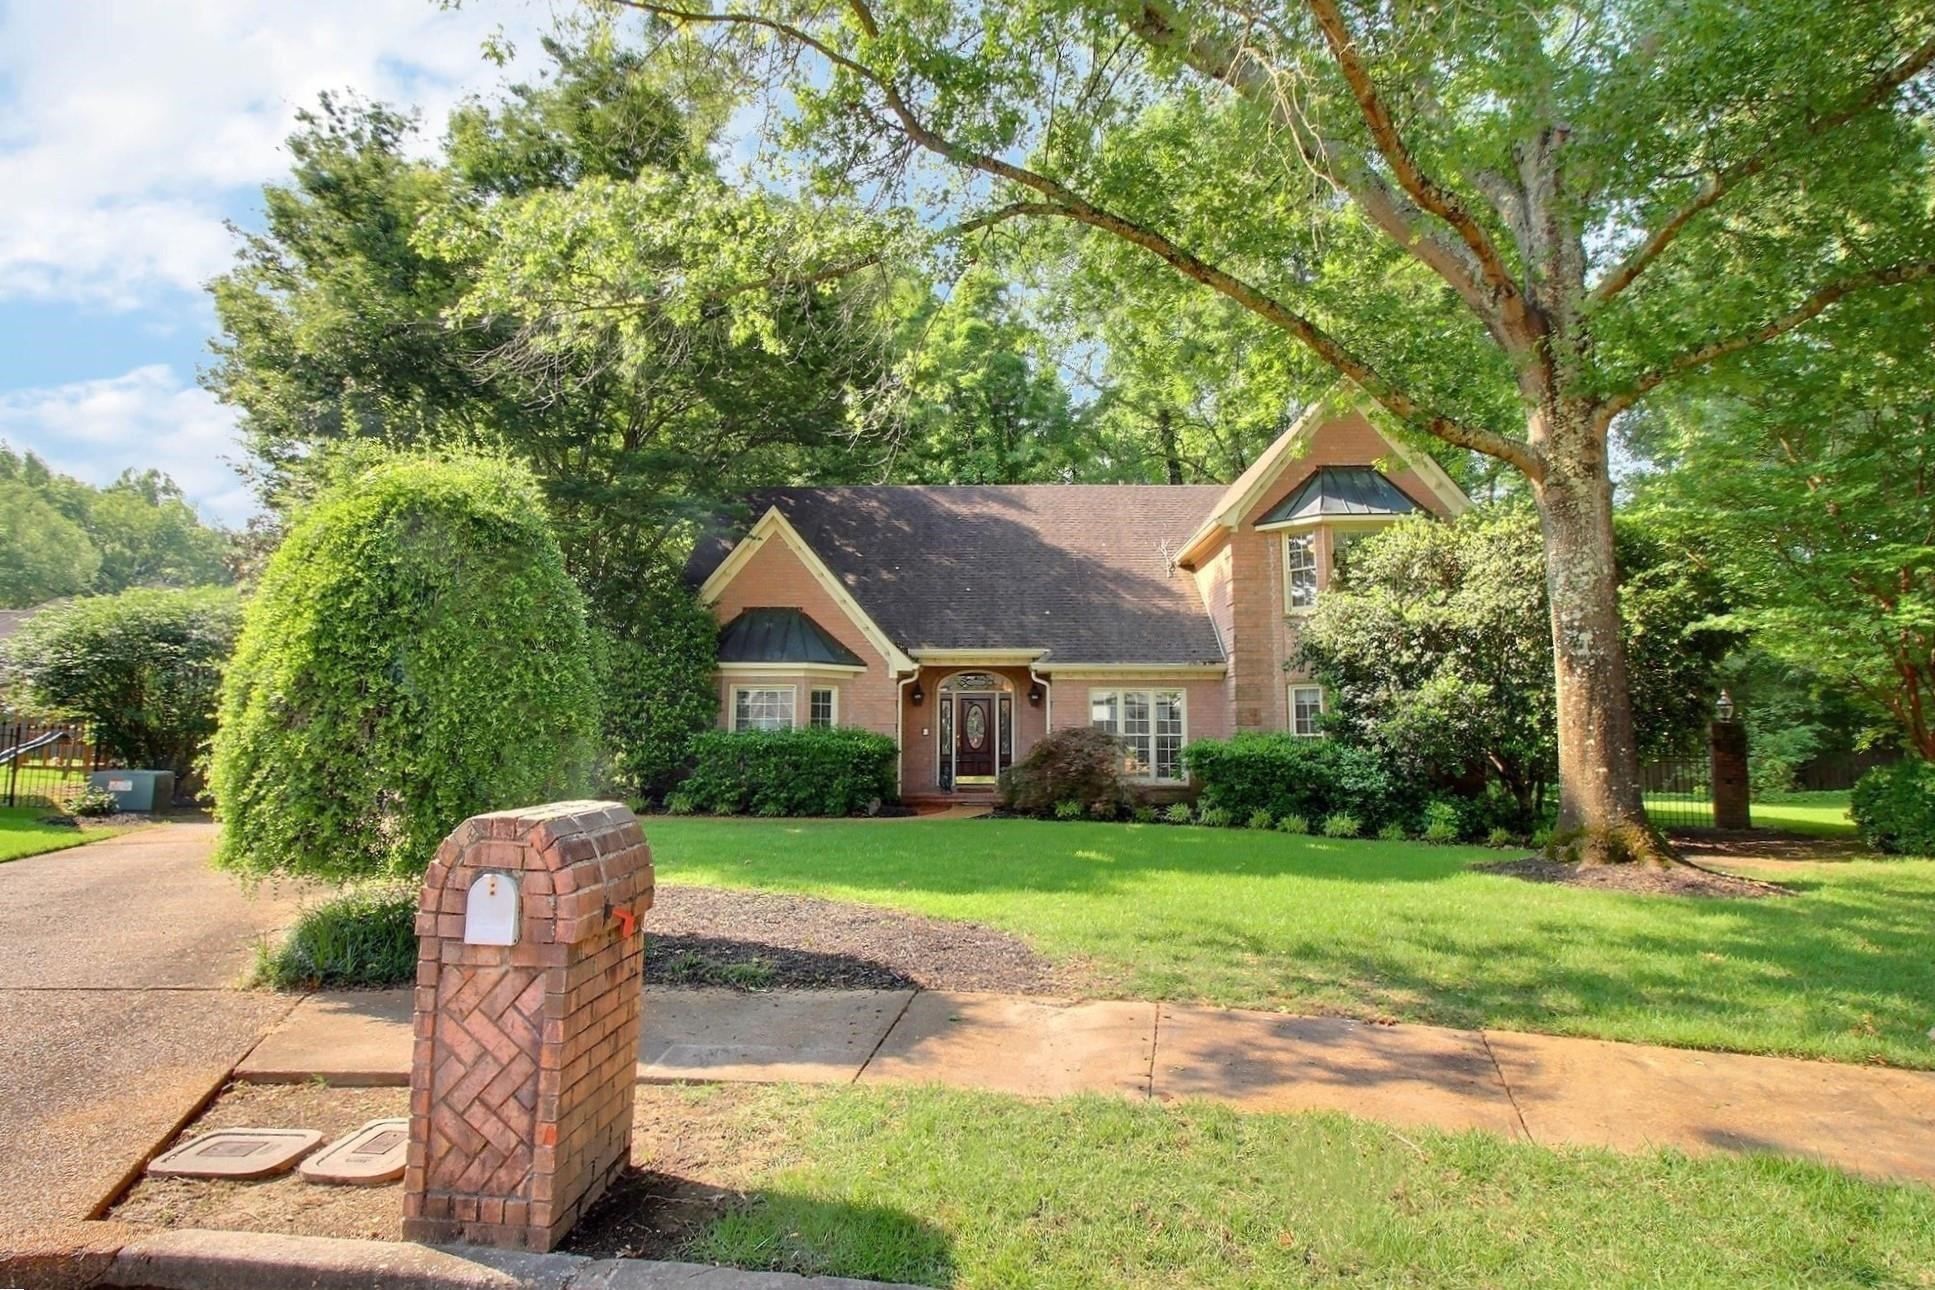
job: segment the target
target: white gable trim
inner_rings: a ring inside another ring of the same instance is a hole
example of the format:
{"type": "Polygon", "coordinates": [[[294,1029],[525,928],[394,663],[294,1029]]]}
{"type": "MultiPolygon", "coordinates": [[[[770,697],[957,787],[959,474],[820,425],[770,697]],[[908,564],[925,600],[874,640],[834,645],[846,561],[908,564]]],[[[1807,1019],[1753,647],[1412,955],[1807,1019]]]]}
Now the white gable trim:
{"type": "Polygon", "coordinates": [[[775,505],[769,508],[700,587],[699,598],[706,605],[713,605],[769,538],[776,537],[786,545],[896,673],[915,670],[916,662],[890,640],[775,505]]]}

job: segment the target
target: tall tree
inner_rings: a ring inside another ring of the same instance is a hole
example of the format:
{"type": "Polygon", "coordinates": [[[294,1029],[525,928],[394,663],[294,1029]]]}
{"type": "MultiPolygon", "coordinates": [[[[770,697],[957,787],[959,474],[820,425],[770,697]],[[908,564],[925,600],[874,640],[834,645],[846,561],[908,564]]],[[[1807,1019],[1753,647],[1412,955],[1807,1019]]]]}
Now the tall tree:
{"type": "Polygon", "coordinates": [[[797,103],[786,128],[833,175],[858,176],[877,188],[920,152],[958,179],[948,195],[979,225],[1000,217],[1067,221],[1127,243],[1257,315],[1357,385],[1398,423],[1506,463],[1526,477],[1541,517],[1555,665],[1563,826],[1587,861],[1670,856],[1644,815],[1614,566],[1607,436],[1614,419],[1662,386],[1896,288],[1922,291],[1935,270],[1935,228],[1927,204],[1928,140],[1913,127],[1935,48],[1935,18],[1913,1],[1637,0],[1420,5],[1321,0],[1235,5],[1205,0],[1032,0],[1000,5],[903,0],[743,0],[710,8],[669,0],[621,1],[702,34],[797,103]]]}
{"type": "Polygon", "coordinates": [[[1887,714],[1907,749],[1935,759],[1935,364],[1935,306],[1889,310],[1869,328],[1826,319],[1808,344],[1755,353],[1731,372],[1660,402],[1633,429],[1632,440],[1655,467],[1635,483],[1639,502],[1695,558],[1723,571],[1743,601],[1734,616],[1763,650],[1887,714]]]}

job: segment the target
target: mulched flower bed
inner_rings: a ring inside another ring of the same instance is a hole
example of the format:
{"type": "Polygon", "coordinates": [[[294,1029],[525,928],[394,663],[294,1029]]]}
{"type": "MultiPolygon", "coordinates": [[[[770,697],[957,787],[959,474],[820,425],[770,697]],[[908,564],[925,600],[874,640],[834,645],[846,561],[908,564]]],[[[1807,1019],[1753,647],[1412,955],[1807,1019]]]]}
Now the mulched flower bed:
{"type": "Polygon", "coordinates": [[[1633,865],[1586,866],[1534,857],[1483,863],[1471,866],[1478,871],[1514,877],[1528,881],[1661,895],[1751,899],[1794,894],[1776,885],[1689,866],[1677,866],[1665,869],[1633,865]]]}
{"type": "Polygon", "coordinates": [[[1081,994],[1087,978],[1077,969],[1053,964],[1016,936],[974,923],[939,919],[808,896],[677,886],[661,886],[648,922],[646,978],[654,984],[717,985],[748,989],[888,989],[907,988],[1059,995],[1081,994]]]}

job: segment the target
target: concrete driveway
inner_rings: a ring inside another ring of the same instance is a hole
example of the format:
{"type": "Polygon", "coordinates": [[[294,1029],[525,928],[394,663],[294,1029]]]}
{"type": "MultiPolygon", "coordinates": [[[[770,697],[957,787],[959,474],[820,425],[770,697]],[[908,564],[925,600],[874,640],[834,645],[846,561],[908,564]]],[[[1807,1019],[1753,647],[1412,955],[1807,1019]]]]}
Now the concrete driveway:
{"type": "Polygon", "coordinates": [[[201,1102],[265,1030],[289,1011],[293,999],[231,989],[246,965],[255,938],[286,923],[297,904],[293,889],[245,895],[233,879],[206,867],[216,832],[210,823],[168,823],[76,849],[0,864],[0,1253],[17,1237],[91,1213],[201,1102]]]}

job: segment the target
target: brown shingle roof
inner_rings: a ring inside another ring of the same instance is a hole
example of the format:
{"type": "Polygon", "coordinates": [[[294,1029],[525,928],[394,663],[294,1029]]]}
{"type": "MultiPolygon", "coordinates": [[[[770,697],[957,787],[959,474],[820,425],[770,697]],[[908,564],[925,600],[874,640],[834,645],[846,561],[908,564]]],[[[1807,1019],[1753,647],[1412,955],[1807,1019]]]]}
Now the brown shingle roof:
{"type": "MultiPolygon", "coordinates": [[[[1170,559],[1224,491],[1221,486],[1114,485],[1019,485],[1011,486],[847,487],[764,490],[746,499],[753,520],[775,505],[888,637],[903,649],[1046,649],[1053,663],[1120,663],[1181,664],[1223,662],[1223,651],[1189,574],[1169,568],[1170,559]]],[[[700,541],[687,568],[695,586],[717,568],[746,529],[743,524],[700,541]]]]}

